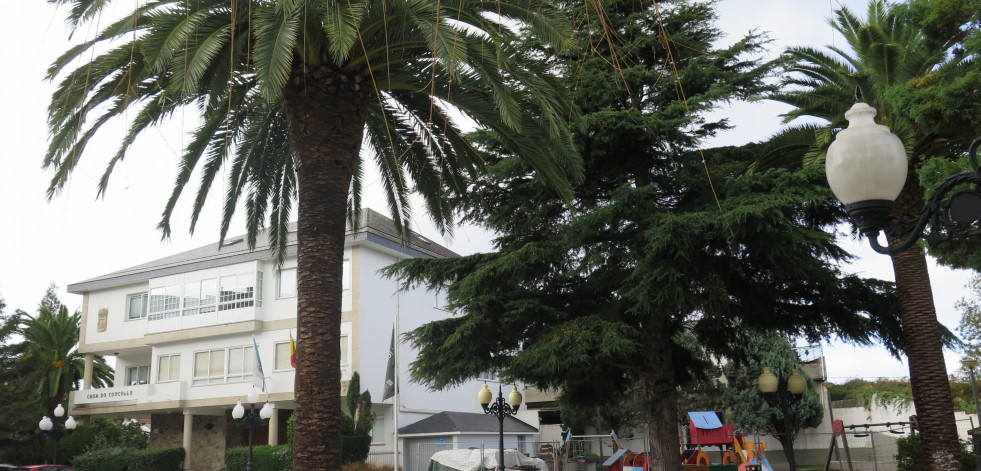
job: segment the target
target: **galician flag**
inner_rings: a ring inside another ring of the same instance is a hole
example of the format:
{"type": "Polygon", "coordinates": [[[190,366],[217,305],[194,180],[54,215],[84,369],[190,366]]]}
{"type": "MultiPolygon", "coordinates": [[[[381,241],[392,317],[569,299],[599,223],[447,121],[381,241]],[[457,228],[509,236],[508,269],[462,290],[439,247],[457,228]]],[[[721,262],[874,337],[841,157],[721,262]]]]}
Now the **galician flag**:
{"type": "Polygon", "coordinates": [[[296,369],[296,356],[295,343],[290,330],[289,334],[290,338],[290,362],[292,367],[296,369]]]}
{"type": "Polygon", "coordinates": [[[258,347],[253,334],[252,338],[254,347],[254,358],[253,373],[254,379],[253,383],[254,387],[259,388],[263,392],[265,392],[264,372],[263,371],[258,347]]]}

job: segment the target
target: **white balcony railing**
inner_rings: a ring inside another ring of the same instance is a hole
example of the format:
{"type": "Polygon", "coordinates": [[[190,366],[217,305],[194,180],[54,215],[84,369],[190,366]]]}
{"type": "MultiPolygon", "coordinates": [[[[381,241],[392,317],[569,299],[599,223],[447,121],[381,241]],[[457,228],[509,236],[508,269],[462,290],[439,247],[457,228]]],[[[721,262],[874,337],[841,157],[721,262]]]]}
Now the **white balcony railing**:
{"type": "Polygon", "coordinates": [[[146,334],[152,334],[187,329],[213,326],[255,320],[259,320],[261,316],[260,307],[251,306],[242,308],[224,310],[206,313],[202,313],[150,320],[148,319],[146,325],[146,334]]]}

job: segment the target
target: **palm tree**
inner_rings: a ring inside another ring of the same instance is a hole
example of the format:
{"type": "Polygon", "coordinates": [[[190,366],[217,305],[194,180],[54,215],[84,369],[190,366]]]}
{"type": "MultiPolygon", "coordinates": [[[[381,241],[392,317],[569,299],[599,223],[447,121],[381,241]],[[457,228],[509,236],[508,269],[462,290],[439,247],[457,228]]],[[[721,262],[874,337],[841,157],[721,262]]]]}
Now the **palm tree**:
{"type": "MultiPolygon", "coordinates": [[[[924,208],[924,190],[919,184],[916,170],[924,156],[937,151],[937,136],[927,135],[890,103],[886,95],[890,88],[923,76],[944,63],[947,47],[929,48],[921,30],[908,19],[905,9],[887,6],[882,0],[874,0],[869,3],[867,17],[863,22],[846,8],[839,9],[830,25],[845,38],[848,47],[829,47],[831,53],[810,47],[789,48],[785,55],[789,74],[785,82],[788,90],[772,97],[795,107],[785,115],[786,122],[805,116],[821,118],[828,123],[792,127],[775,137],[772,143],[781,150],[796,150],[805,156],[805,163],[821,163],[835,130],[845,126],[844,113],[853,102],[856,87],[860,88],[866,102],[877,109],[879,121],[893,129],[903,140],[910,156],[910,172],[905,188],[895,204],[894,216],[913,220],[924,208]]],[[[908,360],[914,401],[925,450],[932,450],[928,468],[935,470],[957,469],[959,449],[951,396],[942,349],[941,331],[936,316],[925,256],[921,249],[915,248],[892,256],[902,320],[902,344],[908,360]]]]}
{"type": "MultiPolygon", "coordinates": [[[[185,109],[199,113],[200,121],[183,153],[175,186],[158,227],[168,236],[173,207],[196,171],[201,175],[193,206],[191,232],[214,180],[224,165],[229,171],[221,233],[224,238],[237,203],[244,198],[251,245],[267,219],[279,261],[285,256],[286,224],[298,199],[298,341],[302,347],[296,373],[295,470],[340,469],[340,376],[338,364],[342,260],[346,218],[356,222],[360,207],[364,145],[380,168],[388,202],[399,230],[405,232],[410,190],[417,191],[438,228],[446,231],[453,219],[446,195],[464,190],[465,177],[483,168],[480,153],[463,135],[460,127],[468,121],[499,134],[508,148],[525,159],[565,197],[571,196],[569,182],[579,177],[580,165],[566,124],[576,116],[566,92],[539,59],[516,45],[517,34],[532,34],[553,52],[567,45],[570,23],[552,3],[536,0],[147,0],[90,39],[70,49],[49,68],[49,79],[62,78],[49,107],[50,144],[44,165],[54,170],[49,197],[65,184],[90,138],[113,117],[132,117],[118,152],[110,158],[98,192],[103,196],[111,172],[138,135],[185,109]]],[[[67,21],[73,29],[97,17],[110,0],[48,0],[73,5],[67,21]]]]}
{"type": "MultiPolygon", "coordinates": [[[[47,414],[52,417],[55,407],[67,400],[68,392],[74,389],[83,378],[86,356],[77,350],[81,318],[80,310],[70,315],[66,306],[60,305],[52,307],[42,305],[36,317],[18,310],[19,320],[16,332],[24,338],[18,349],[22,352],[18,361],[31,366],[30,371],[27,375],[30,382],[36,385],[36,392],[47,414]]],[[[92,380],[97,387],[105,387],[112,384],[112,370],[101,356],[95,356],[92,380]]]]}

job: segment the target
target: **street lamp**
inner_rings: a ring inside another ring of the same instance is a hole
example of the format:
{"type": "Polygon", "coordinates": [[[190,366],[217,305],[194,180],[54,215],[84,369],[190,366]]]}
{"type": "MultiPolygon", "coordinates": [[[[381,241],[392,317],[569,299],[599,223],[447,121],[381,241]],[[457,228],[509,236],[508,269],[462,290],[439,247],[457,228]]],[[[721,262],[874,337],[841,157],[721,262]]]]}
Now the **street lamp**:
{"type": "Polygon", "coordinates": [[[273,411],[273,405],[267,401],[258,413],[256,411],[255,406],[259,399],[259,393],[254,387],[247,397],[250,404],[250,409],[246,417],[244,405],[238,400],[232,412],[232,417],[239,421],[239,426],[249,429],[249,446],[248,457],[246,465],[246,471],[252,471],[253,445],[253,433],[255,428],[265,426],[273,411]]]}
{"type": "Polygon", "coordinates": [[[801,399],[807,388],[806,380],[800,373],[798,369],[794,369],[790,377],[785,380],[776,377],[768,367],[764,367],[758,382],[760,391],[764,394],[764,398],[769,402],[774,402],[780,409],[783,415],[785,431],[787,435],[787,445],[786,454],[790,471],[797,471],[793,445],[793,437],[791,431],[790,407],[801,399]]]}
{"type": "Polygon", "coordinates": [[[505,416],[515,415],[519,408],[522,400],[522,396],[515,386],[509,395],[506,403],[499,383],[499,392],[496,401],[492,403],[492,393],[488,388],[486,382],[478,394],[478,400],[486,414],[495,415],[499,421],[499,455],[498,470],[502,471],[505,469],[504,460],[504,429],[503,425],[505,416]]]}
{"type": "Polygon", "coordinates": [[[922,237],[932,247],[944,241],[956,238],[981,243],[981,229],[978,224],[981,217],[981,173],[976,154],[981,138],[975,139],[969,147],[970,161],[974,171],[953,175],[939,185],[924,206],[923,213],[914,221],[890,219],[893,202],[899,195],[906,182],[908,163],[905,149],[900,139],[885,126],[874,123],[876,110],[862,101],[859,93],[859,100],[845,115],[850,125],[838,133],[827,151],[826,170],[829,185],[861,232],[868,237],[872,249],[881,254],[892,255],[909,249],[922,237]],[[877,239],[880,231],[890,236],[907,238],[896,245],[881,245],[877,239]],[[973,184],[971,189],[961,188],[966,184],[973,184]],[[928,235],[923,236],[929,225],[928,235]]]}
{"type": "Polygon", "coordinates": [[[59,403],[54,410],[55,420],[53,421],[45,415],[39,422],[39,427],[44,433],[46,438],[54,438],[54,449],[53,464],[58,464],[58,450],[59,440],[63,437],[71,434],[77,426],[76,420],[71,416],[68,417],[63,426],[57,420],[64,416],[66,410],[59,403]]]}
{"type": "MultiPolygon", "coordinates": [[[[976,385],[974,369],[978,366],[978,362],[975,360],[963,360],[962,363],[969,371],[971,382],[972,392],[979,421],[978,427],[981,428],[981,405],[979,405],[978,394],[976,385]]],[[[981,453],[977,453],[981,450],[981,444],[978,435],[972,433],[973,444],[976,457],[976,469],[981,470],[981,453]]]]}

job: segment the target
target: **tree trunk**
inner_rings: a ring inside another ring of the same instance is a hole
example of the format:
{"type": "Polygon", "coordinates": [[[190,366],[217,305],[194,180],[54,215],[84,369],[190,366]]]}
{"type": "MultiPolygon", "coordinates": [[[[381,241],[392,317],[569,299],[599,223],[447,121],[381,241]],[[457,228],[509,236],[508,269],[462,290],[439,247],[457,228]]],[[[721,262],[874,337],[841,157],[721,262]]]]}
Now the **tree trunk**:
{"type": "MultiPolygon", "coordinates": [[[[959,459],[960,453],[950,387],[947,375],[940,332],[940,326],[937,320],[925,255],[919,247],[915,246],[909,250],[892,256],[897,292],[901,313],[903,338],[909,367],[912,392],[924,450],[927,451],[927,468],[933,471],[954,471],[960,469],[959,459]]],[[[911,169],[911,176],[896,202],[895,213],[904,219],[915,219],[923,208],[923,191],[916,178],[915,169],[911,169]]],[[[899,243],[899,238],[889,240],[892,244],[899,243]]]]}
{"type": "Polygon", "coordinates": [[[659,351],[652,355],[653,360],[643,375],[645,397],[648,408],[648,422],[650,446],[653,470],[658,471],[682,471],[679,437],[676,385],[672,363],[672,342],[670,334],[666,331],[654,334],[660,337],[657,347],[659,351]]]}
{"type": "Polygon", "coordinates": [[[346,205],[351,180],[360,151],[369,94],[352,75],[324,68],[308,71],[296,64],[283,95],[289,126],[291,145],[295,154],[299,195],[298,236],[297,363],[295,379],[294,470],[302,471],[323,470],[336,471],[341,469],[340,419],[341,415],[340,336],[343,252],[345,235],[346,205]]]}

